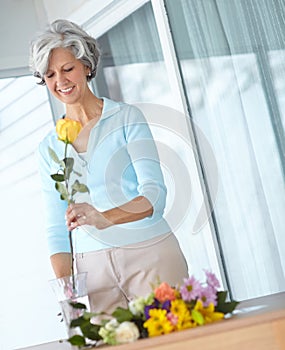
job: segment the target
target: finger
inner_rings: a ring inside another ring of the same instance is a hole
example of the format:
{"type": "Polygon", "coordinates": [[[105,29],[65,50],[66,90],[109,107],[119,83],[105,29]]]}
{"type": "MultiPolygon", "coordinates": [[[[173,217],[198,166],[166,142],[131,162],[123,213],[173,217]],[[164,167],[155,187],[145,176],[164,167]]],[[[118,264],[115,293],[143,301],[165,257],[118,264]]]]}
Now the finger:
{"type": "Polygon", "coordinates": [[[69,225],[67,225],[68,230],[71,231],[80,226],[78,222],[76,221],[71,222],[69,225]]]}
{"type": "Polygon", "coordinates": [[[87,218],[85,214],[79,214],[79,216],[77,216],[76,221],[79,225],[84,225],[86,222],[87,218]]]}
{"type": "Polygon", "coordinates": [[[87,223],[86,222],[87,217],[84,215],[80,216],[80,217],[73,221],[67,222],[68,231],[69,230],[73,230],[78,227],[87,223]]]}
{"type": "Polygon", "coordinates": [[[78,218],[76,213],[74,210],[71,212],[67,215],[66,214],[65,220],[66,218],[66,225],[68,226],[72,225],[70,224],[76,222],[78,218]]]}
{"type": "Polygon", "coordinates": [[[69,210],[65,213],[68,215],[66,215],[68,220],[73,220],[78,217],[76,216],[79,215],[80,215],[80,211],[82,211],[80,203],[79,205],[73,204],[69,206],[69,210]]]}

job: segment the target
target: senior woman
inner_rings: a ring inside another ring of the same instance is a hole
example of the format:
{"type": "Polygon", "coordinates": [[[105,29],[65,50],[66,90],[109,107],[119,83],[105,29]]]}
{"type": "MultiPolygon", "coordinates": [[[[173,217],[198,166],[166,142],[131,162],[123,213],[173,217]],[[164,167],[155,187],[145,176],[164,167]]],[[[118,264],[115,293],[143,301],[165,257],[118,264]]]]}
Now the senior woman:
{"type": "Polygon", "coordinates": [[[31,66],[35,76],[41,79],[40,84],[45,85],[54,96],[65,105],[65,114],[59,117],[78,121],[82,128],[70,151],[75,160],[75,166],[82,173],[90,192],[88,197],[78,197],[75,203],[68,206],[65,201],[61,201],[50,176],[55,170],[55,165],[48,151],[49,146],[60,154],[63,148],[53,128],[39,145],[39,165],[46,208],[47,228],[47,237],[52,266],[57,277],[70,276],[71,266],[71,256],[68,237],[68,231],[74,230],[77,272],[88,271],[87,285],[91,311],[111,311],[118,306],[125,307],[133,297],[149,293],[150,285],[158,279],[174,285],[181,282],[188,274],[187,265],[176,238],[163,217],[166,195],[166,190],[155,144],[149,127],[141,111],[132,105],[95,96],[88,84],[95,76],[99,60],[99,52],[96,40],[76,24],[66,20],[56,20],[31,42],[31,66]]]}

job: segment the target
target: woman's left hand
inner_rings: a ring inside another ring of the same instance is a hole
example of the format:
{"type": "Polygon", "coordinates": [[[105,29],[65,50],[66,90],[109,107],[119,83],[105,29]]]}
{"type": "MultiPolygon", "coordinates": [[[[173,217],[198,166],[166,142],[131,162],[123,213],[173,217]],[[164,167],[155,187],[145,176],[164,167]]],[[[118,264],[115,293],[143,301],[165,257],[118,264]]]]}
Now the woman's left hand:
{"type": "Polygon", "coordinates": [[[87,203],[75,203],[68,206],[66,213],[66,222],[68,230],[71,231],[80,226],[85,225],[89,225],[94,226],[98,229],[103,229],[108,227],[113,224],[107,220],[103,214],[96,209],[91,205],[87,203]]]}

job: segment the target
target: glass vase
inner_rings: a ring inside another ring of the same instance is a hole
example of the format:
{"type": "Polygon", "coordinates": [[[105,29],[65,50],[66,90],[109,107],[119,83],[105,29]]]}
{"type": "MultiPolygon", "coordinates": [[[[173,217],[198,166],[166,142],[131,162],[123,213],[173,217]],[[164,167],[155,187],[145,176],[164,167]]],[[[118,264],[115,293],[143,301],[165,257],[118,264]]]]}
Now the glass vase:
{"type": "Polygon", "coordinates": [[[63,321],[65,322],[67,333],[69,338],[77,334],[82,334],[79,327],[74,328],[70,328],[70,324],[73,319],[77,318],[83,314],[84,310],[80,309],[73,308],[69,303],[75,303],[79,302],[85,304],[88,311],[89,307],[86,282],[87,276],[87,272],[80,273],[51,280],[49,282],[54,293],[60,305],[63,321]]]}

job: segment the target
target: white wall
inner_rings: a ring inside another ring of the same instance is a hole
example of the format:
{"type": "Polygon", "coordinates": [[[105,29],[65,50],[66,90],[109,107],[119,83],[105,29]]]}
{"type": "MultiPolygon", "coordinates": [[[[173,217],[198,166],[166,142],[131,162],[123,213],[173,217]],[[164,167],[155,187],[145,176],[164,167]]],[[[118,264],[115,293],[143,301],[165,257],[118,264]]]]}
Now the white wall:
{"type": "Polygon", "coordinates": [[[1,49],[0,54],[0,70],[1,74],[0,77],[7,76],[11,70],[15,69],[19,72],[28,66],[29,48],[29,41],[45,21],[45,13],[42,11],[41,0],[0,0],[0,45],[1,49]]]}
{"type": "Polygon", "coordinates": [[[116,0],[60,0],[62,1],[54,0],[42,0],[48,20],[52,21],[59,18],[63,18],[75,21],[79,24],[82,24],[89,20],[90,18],[99,14],[105,8],[112,3],[116,3],[116,0]]]}

